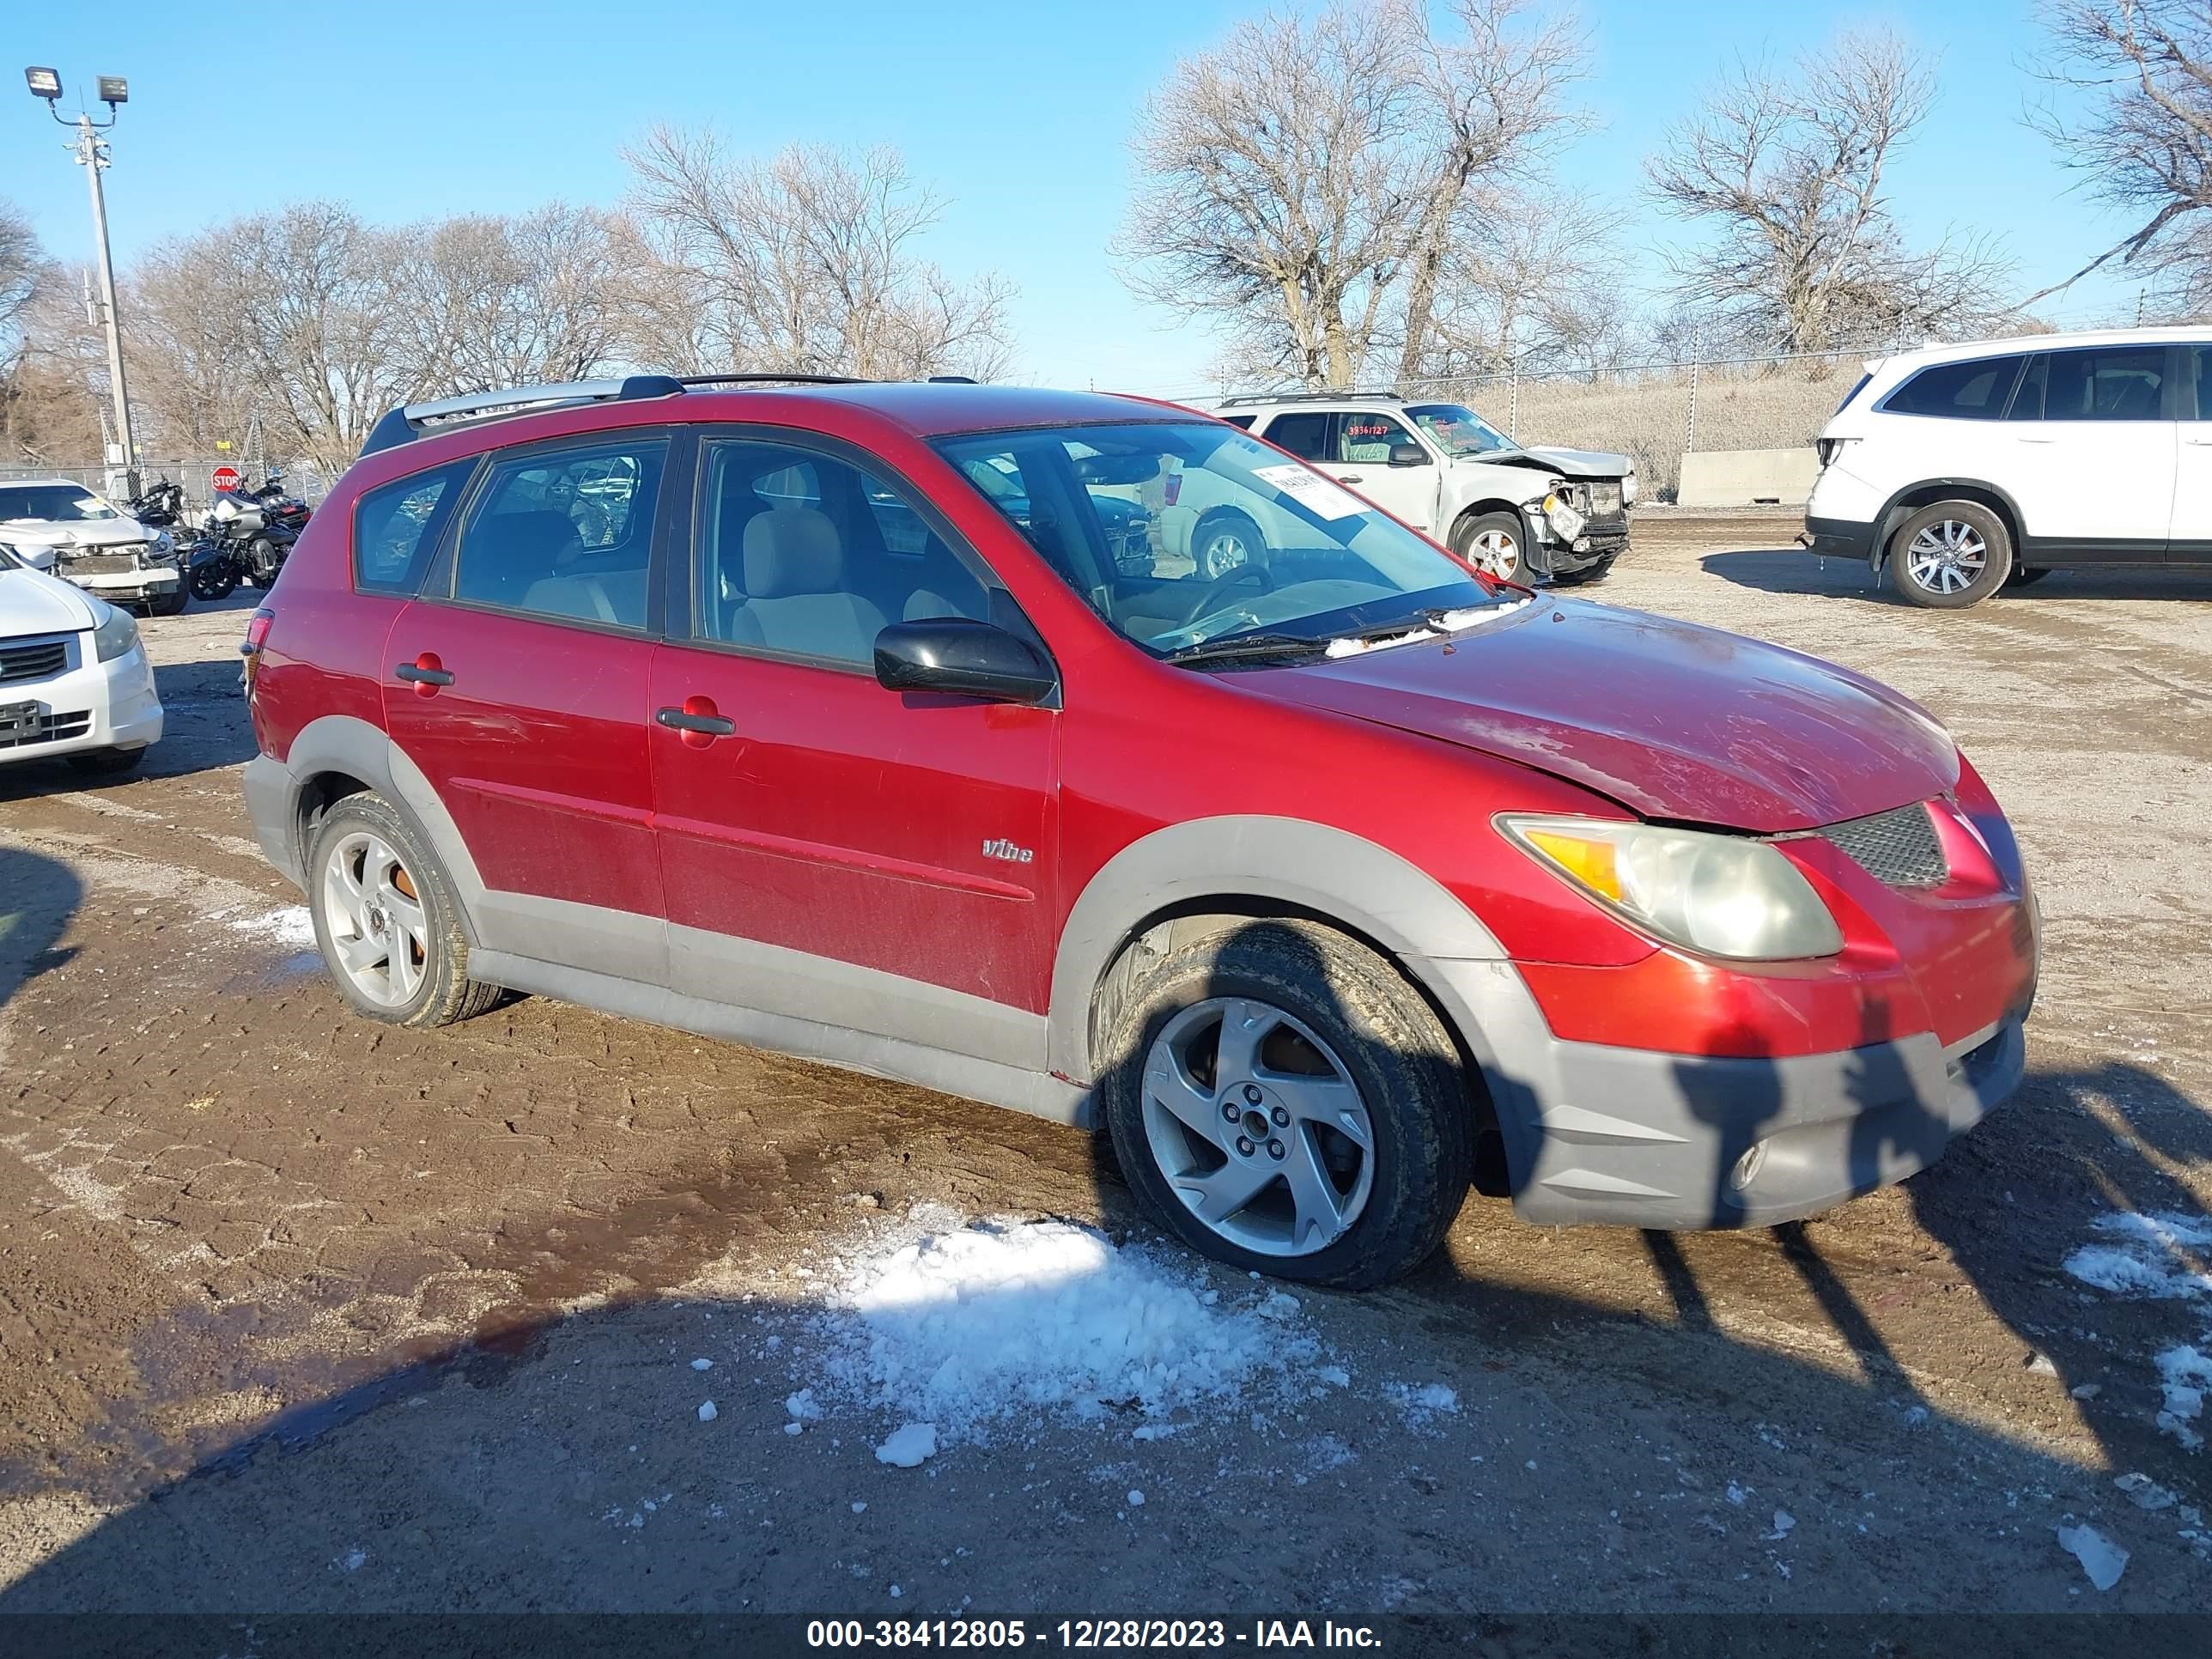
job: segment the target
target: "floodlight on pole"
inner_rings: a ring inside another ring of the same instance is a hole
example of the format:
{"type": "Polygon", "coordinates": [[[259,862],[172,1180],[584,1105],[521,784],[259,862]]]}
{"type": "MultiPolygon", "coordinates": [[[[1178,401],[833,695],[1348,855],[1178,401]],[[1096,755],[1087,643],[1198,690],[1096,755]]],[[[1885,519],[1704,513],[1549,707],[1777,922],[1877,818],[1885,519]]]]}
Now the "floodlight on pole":
{"type": "Polygon", "coordinates": [[[131,416],[101,174],[110,163],[109,148],[100,134],[116,124],[118,106],[128,100],[127,81],[121,76],[96,77],[97,95],[111,110],[106,121],[95,121],[82,109],[73,122],[59,114],[57,106],[63,88],[58,73],[51,68],[33,66],[25,70],[26,82],[33,94],[45,100],[57,122],[76,129],[70,149],[76,161],[87,168],[93,217],[100,283],[100,309],[104,314],[111,397],[118,441],[106,458],[109,494],[138,494],[137,459],[131,416]]]}

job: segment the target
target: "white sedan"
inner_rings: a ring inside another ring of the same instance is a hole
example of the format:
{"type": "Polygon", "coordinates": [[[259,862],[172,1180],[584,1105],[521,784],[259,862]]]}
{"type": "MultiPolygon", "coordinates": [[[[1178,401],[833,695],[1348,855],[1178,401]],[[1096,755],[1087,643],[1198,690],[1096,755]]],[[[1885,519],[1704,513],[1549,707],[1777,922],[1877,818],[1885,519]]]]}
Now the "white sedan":
{"type": "Polygon", "coordinates": [[[151,668],[133,617],[104,600],[30,567],[5,550],[0,550],[0,764],[64,757],[84,769],[118,773],[136,766],[162,733],[164,717],[151,668]]]}

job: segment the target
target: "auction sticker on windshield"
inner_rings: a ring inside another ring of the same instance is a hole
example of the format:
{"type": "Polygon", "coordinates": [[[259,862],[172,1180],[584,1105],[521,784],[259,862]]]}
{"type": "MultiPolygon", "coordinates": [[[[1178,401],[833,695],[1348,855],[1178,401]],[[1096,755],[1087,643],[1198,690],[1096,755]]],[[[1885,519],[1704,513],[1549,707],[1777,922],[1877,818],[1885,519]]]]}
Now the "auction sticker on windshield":
{"type": "Polygon", "coordinates": [[[1268,483],[1324,520],[1336,520],[1359,514],[1370,510],[1367,504],[1324,477],[1295,463],[1253,469],[1253,476],[1268,483]]]}

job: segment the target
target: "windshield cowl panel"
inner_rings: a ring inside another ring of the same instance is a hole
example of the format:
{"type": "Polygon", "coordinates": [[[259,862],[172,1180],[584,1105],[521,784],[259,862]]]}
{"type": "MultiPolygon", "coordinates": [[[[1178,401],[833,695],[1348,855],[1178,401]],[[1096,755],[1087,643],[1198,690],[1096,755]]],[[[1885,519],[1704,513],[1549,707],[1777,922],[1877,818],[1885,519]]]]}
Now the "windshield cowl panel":
{"type": "Polygon", "coordinates": [[[1438,613],[1487,612],[1507,600],[1434,544],[1316,471],[1220,422],[1170,420],[1020,429],[937,439],[937,450],[1055,574],[1120,636],[1159,659],[1221,665],[1240,657],[1249,666],[1319,654],[1333,639],[1368,635],[1378,629],[1430,632],[1438,613]],[[1255,641],[1249,653],[1229,650],[1242,637],[1255,641]]]}

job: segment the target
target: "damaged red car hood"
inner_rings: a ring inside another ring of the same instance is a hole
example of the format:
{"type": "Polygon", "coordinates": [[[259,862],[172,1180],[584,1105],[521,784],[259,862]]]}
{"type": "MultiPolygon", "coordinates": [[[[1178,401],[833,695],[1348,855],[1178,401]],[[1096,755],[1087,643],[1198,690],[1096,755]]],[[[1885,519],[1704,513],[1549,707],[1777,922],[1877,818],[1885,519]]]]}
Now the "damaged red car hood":
{"type": "Polygon", "coordinates": [[[1243,689],[1441,739],[1542,770],[1594,790],[1644,816],[1768,833],[1816,828],[1942,794],[1957,781],[1957,749],[1929,717],[1897,693],[1848,670],[1762,642],[1649,614],[1538,595],[1534,603],[1451,637],[1395,646],[1309,665],[1285,666],[1237,676],[1243,689]]]}

